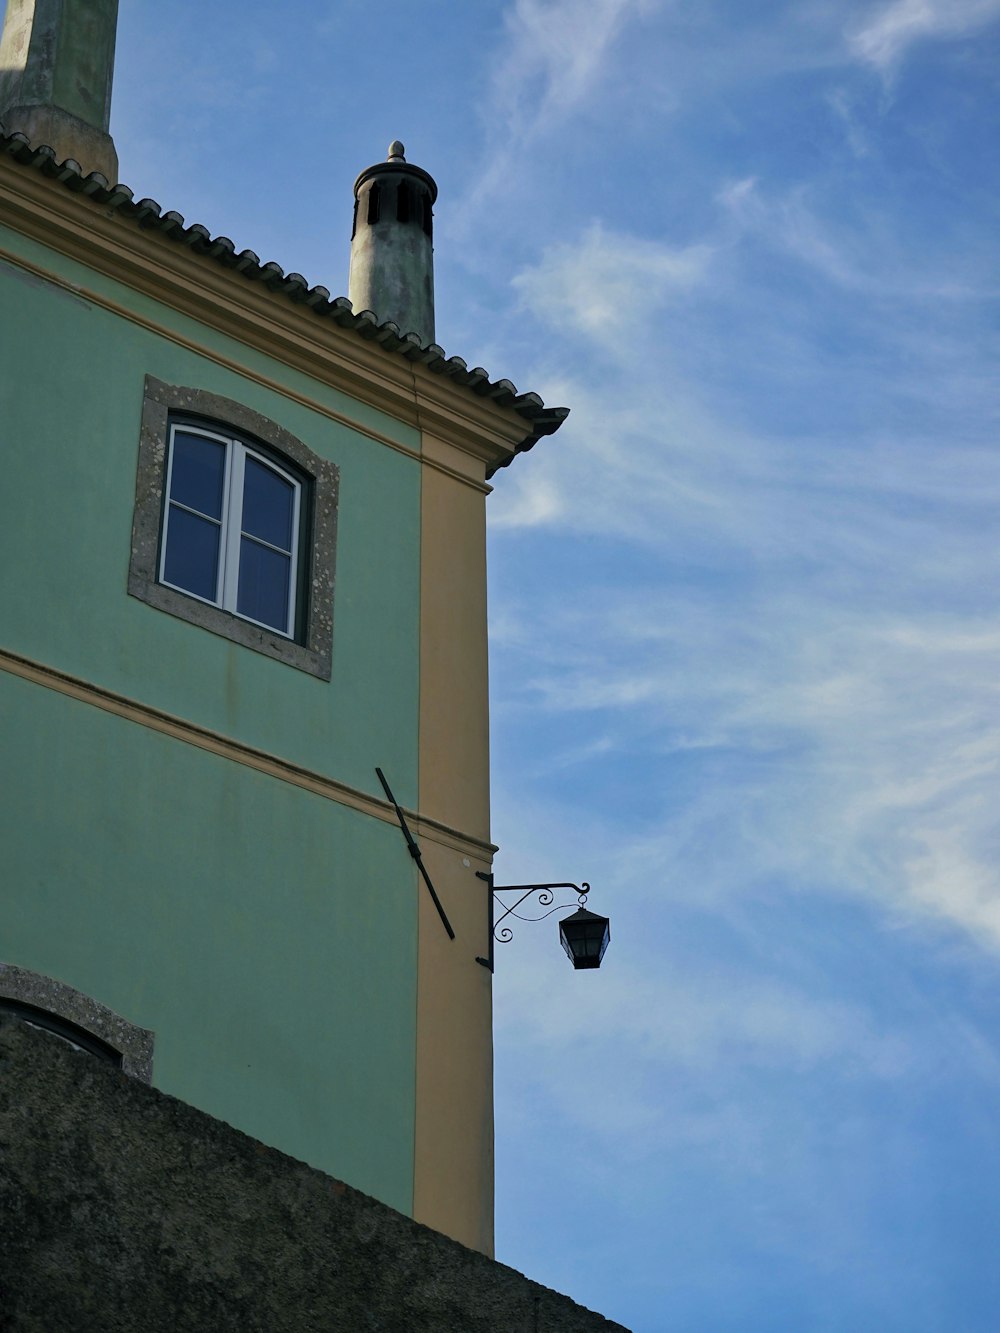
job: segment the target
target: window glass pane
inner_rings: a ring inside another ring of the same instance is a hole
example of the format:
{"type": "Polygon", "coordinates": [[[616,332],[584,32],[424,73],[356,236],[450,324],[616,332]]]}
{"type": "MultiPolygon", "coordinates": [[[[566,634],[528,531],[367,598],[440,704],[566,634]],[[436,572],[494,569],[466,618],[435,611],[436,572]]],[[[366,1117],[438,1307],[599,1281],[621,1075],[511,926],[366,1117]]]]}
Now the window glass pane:
{"type": "Polygon", "coordinates": [[[242,530],[286,551],[291,551],[294,504],[294,487],[272,470],[248,455],[245,464],[245,473],[242,530]]]}
{"type": "Polygon", "coordinates": [[[171,473],[171,499],[217,519],[221,518],[222,510],[226,447],[223,443],[177,429],[174,434],[171,473]]]}
{"type": "Polygon", "coordinates": [[[237,612],[286,633],[288,628],[289,592],[291,558],[243,537],[241,546],[237,612]]]}
{"type": "Polygon", "coordinates": [[[171,504],[169,508],[166,555],[163,576],[165,581],[211,601],[216,600],[220,531],[219,525],[209,520],[203,519],[171,504]]]}

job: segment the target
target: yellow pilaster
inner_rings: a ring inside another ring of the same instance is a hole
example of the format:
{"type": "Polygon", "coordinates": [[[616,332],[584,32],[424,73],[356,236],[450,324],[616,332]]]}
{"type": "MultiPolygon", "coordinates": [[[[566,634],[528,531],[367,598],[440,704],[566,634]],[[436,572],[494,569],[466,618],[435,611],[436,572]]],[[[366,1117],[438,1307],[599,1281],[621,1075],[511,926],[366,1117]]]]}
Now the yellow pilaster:
{"type": "Polygon", "coordinates": [[[477,857],[429,840],[423,843],[425,861],[457,936],[450,941],[427,893],[420,896],[419,931],[414,1215],[417,1219],[488,1255],[493,1253],[493,1108],[491,974],[474,960],[486,951],[487,928],[485,887],[474,872],[489,869],[489,733],[488,728],[484,463],[425,431],[422,494],[419,807],[422,814],[443,822],[484,846],[477,857]]]}

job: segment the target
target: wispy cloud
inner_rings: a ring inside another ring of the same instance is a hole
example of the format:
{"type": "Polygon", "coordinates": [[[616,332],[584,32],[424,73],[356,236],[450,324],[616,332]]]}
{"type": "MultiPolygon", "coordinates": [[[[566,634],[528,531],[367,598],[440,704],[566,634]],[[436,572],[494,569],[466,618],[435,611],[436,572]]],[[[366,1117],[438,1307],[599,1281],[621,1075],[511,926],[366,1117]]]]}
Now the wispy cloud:
{"type": "Polygon", "coordinates": [[[612,973],[602,979],[600,1004],[592,1010],[544,1005],[544,982],[538,978],[525,982],[502,1016],[505,1027],[529,1030],[535,1040],[576,1050],[582,1041],[614,1041],[616,1034],[628,1031],[634,1053],[644,1059],[707,1071],[733,1061],[801,1069],[830,1062],[865,1068],[879,1077],[897,1076],[907,1060],[906,1043],[879,1030],[858,1006],[835,1000],[822,1000],[768,979],[727,975],[725,989],[703,969],[700,974],[653,978],[612,973]]]}
{"type": "MultiPolygon", "coordinates": [[[[723,131],[738,147],[682,213],[665,187],[662,210],[588,207],[515,277],[519,337],[536,328],[544,371],[531,379],[547,399],[573,406],[567,426],[498,478],[490,503],[494,561],[492,661],[497,735],[520,737],[517,768],[502,765],[494,805],[503,874],[513,881],[586,875],[593,909],[612,916],[612,946],[601,974],[560,1003],[568,979],[548,922],[537,954],[525,927],[498,968],[497,1038],[506,1090],[500,1110],[568,1131],[616,1161],[609,1198],[626,1192],[629,1212],[656,1211],[699,1170],[754,1222],[754,1244],[819,1268],[835,1260],[853,1274],[885,1229],[870,1201],[885,1196],[883,1149],[898,1153],[900,1177],[935,1178],[933,1132],[920,1123],[959,1085],[974,1110],[995,1100],[1000,1064],[975,1007],[955,998],[967,977],[995,977],[1000,951],[1000,885],[995,794],[1000,776],[998,457],[996,443],[995,235],[959,195],[979,183],[973,153],[940,172],[941,144],[881,107],[868,68],[889,76],[918,37],[959,35],[976,16],[962,4],[954,21],[892,29],[904,8],[862,6],[854,66],[844,66],[844,6],[819,3],[775,48],[787,152],[744,151],[736,66],[726,87],[735,105],[723,131]]],[[[889,1243],[872,1265],[873,1290],[902,1265],[889,1243]]],[[[730,78],[713,58],[708,78],[730,78]]]]}
{"type": "Polygon", "coordinates": [[[862,232],[818,218],[801,191],[771,202],[748,176],[719,191],[720,215],[710,235],[684,248],[593,227],[552,249],[515,281],[524,308],[574,345],[580,364],[547,388],[574,407],[563,446],[546,447],[501,484],[491,503],[496,532],[552,530],[644,551],[649,571],[636,590],[596,567],[586,604],[562,605],[558,585],[521,627],[509,610],[496,640],[520,663],[508,702],[542,718],[577,713],[623,754],[636,748],[669,767],[670,757],[699,752],[722,756],[704,786],[688,777],[687,800],[663,806],[663,833],[645,832],[683,881],[711,847],[715,882],[746,887],[770,876],[873,898],[899,914],[947,920],[990,948],[1000,948],[1000,896],[991,798],[1000,770],[994,588],[1000,584],[994,516],[1000,501],[1000,470],[988,423],[994,400],[988,343],[972,335],[983,293],[884,251],[866,254],[862,232]],[[778,345],[768,323],[770,291],[740,285],[747,308],[733,301],[734,266],[759,261],[762,245],[851,297],[835,336],[856,349],[843,364],[817,340],[814,286],[781,293],[788,345],[778,345]],[[837,397],[841,375],[873,410],[865,414],[837,397]],[[811,423],[810,384],[829,402],[825,421],[811,423]],[[786,401],[779,429],[764,429],[776,393],[786,401]],[[750,760],[767,756],[768,780],[758,784],[750,760]],[[913,316],[934,301],[932,328],[913,316]],[[757,374],[765,401],[741,386],[757,374]],[[755,328],[750,345],[731,328],[755,328]],[[750,816],[733,828],[734,809],[750,816]]]}
{"type": "Polygon", "coordinates": [[[665,0],[516,0],[505,16],[508,48],[493,77],[494,107],[499,111],[507,134],[521,139],[535,126],[562,116],[587,96],[607,71],[606,64],[612,47],[627,21],[662,6],[665,0]]]}
{"type": "Polygon", "coordinates": [[[1000,774],[1000,693],[994,677],[1000,639],[989,617],[886,614],[887,587],[851,606],[822,589],[823,578],[779,599],[773,581],[764,600],[744,587],[701,594],[616,591],[613,602],[596,586],[588,609],[539,607],[539,622],[526,626],[517,651],[525,679],[509,701],[537,714],[577,715],[576,734],[594,729],[657,776],[651,796],[661,812],[659,828],[651,824],[617,855],[632,889],[667,878],[702,902],[705,895],[753,893],[762,881],[873,899],[894,913],[947,919],[990,949],[1000,949],[1000,907],[994,795],[1000,774]],[[709,762],[693,768],[684,757],[700,751],[709,762]],[[549,657],[531,645],[558,644],[549,657]],[[670,775],[685,772],[681,790],[670,775]]]}
{"type": "Polygon", "coordinates": [[[957,39],[971,34],[1000,17],[1000,0],[892,0],[849,34],[849,45],[855,56],[883,72],[894,66],[914,43],[927,39],[957,39]]]}
{"type": "MultiPolygon", "coordinates": [[[[919,300],[992,300],[1000,290],[989,275],[986,280],[979,253],[931,255],[926,247],[917,258],[911,255],[875,209],[857,219],[827,206],[829,217],[816,207],[824,194],[823,183],[797,185],[778,192],[768,193],[755,178],[747,178],[721,189],[717,199],[739,227],[815,271],[832,284],[872,296],[919,300]]],[[[867,149],[858,141],[859,129],[852,127],[857,156],[867,156],[867,149]]]]}
{"type": "MultiPolygon", "coordinates": [[[[614,46],[628,23],[649,14],[672,0],[516,0],[504,13],[505,41],[489,80],[480,113],[486,129],[484,153],[485,168],[470,187],[464,206],[465,215],[471,215],[504,184],[531,141],[557,131],[580,104],[593,95],[610,73],[614,46]]],[[[461,228],[460,219],[453,219],[453,226],[461,228]]]]}
{"type": "Polygon", "coordinates": [[[583,333],[601,344],[620,347],[629,329],[648,318],[673,297],[691,291],[706,278],[714,249],[708,242],[680,247],[607,230],[595,221],[577,241],[562,243],[546,251],[538,263],[515,277],[513,285],[526,305],[556,324],[563,323],[576,334],[583,333]]]}
{"type": "Polygon", "coordinates": [[[872,153],[872,139],[862,122],[853,99],[847,88],[843,86],[835,86],[826,95],[827,105],[843,128],[844,134],[849,147],[854,156],[859,159],[867,158],[872,153]]]}

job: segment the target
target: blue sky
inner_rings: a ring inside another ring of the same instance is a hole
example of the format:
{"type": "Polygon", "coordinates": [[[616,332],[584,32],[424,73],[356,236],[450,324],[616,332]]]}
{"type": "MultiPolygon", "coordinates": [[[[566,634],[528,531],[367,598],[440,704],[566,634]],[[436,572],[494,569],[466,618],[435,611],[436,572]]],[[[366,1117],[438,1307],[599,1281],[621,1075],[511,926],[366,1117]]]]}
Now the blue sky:
{"type": "Polygon", "coordinates": [[[612,916],[613,941],[601,972],[573,974],[547,925],[523,928],[499,953],[496,982],[498,1257],[637,1330],[994,1331],[1000,1306],[1000,839],[997,834],[1000,470],[997,434],[1000,0],[489,0],[195,5],[123,4],[112,124],[127,184],[336,293],[346,293],[353,178],[397,137],[440,184],[436,231],[438,341],[449,351],[573,410],[563,430],[498,476],[490,507],[494,823],[500,879],[589,879],[595,908],[612,916]]]}

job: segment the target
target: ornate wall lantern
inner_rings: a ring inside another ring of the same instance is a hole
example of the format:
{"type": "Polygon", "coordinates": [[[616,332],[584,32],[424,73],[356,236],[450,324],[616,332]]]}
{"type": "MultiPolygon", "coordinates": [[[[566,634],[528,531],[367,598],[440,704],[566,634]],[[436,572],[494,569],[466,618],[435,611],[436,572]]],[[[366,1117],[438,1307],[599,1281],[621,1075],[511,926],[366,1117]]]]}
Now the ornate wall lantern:
{"type": "MultiPolygon", "coordinates": [[[[562,889],[571,890],[578,895],[578,909],[560,922],[559,938],[563,948],[576,970],[599,968],[610,940],[609,919],[590,912],[586,906],[590,885],[584,881],[580,885],[570,882],[495,886],[493,873],[477,871],[476,876],[488,885],[489,944],[487,957],[477,957],[476,961],[494,973],[495,942],[509,943],[514,936],[510,926],[502,924],[509,915],[521,920],[535,922],[571,905],[567,902],[555,903],[555,892],[562,889]],[[521,916],[516,909],[536,894],[536,905],[546,908],[539,916],[521,916]],[[497,894],[520,894],[510,906],[501,898],[502,913],[496,917],[497,894]]],[[[456,935],[422,859],[421,851],[410,830],[404,813],[398,804],[381,768],[376,767],[375,772],[395,812],[408,849],[425,884],[449,939],[455,940],[456,935]]]]}
{"type": "Polygon", "coordinates": [[[595,969],[599,967],[610,940],[609,919],[591,912],[582,904],[577,911],[560,922],[559,935],[562,946],[576,969],[595,969]]]}
{"type": "Polygon", "coordinates": [[[513,937],[511,926],[502,924],[509,915],[523,921],[537,922],[570,905],[566,902],[554,903],[556,890],[573,890],[578,896],[578,910],[560,922],[560,940],[575,969],[591,969],[599,967],[610,939],[609,919],[590,912],[585,906],[591,886],[585,882],[579,885],[569,882],[495,886],[492,873],[477,871],[477,876],[488,884],[489,926],[489,949],[487,957],[477,957],[476,961],[494,972],[495,942],[508,943],[513,937]],[[521,916],[516,909],[534,895],[538,895],[534,904],[548,909],[539,915],[521,916]],[[497,918],[496,909],[497,894],[519,893],[519,897],[510,905],[499,899],[505,909],[497,918]]]}

